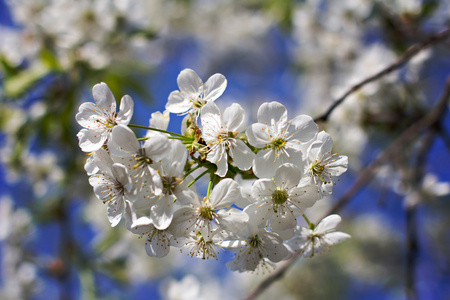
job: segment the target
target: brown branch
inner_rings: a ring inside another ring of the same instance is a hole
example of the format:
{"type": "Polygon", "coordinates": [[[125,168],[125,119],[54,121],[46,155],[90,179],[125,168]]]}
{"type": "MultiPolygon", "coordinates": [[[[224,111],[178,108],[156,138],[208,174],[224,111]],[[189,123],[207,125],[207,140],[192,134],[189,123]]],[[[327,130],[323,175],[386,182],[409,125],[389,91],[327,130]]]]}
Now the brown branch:
{"type": "Polygon", "coordinates": [[[248,296],[243,300],[250,300],[254,299],[258,296],[267,288],[273,283],[279,279],[281,279],[284,275],[288,269],[297,259],[301,254],[303,252],[295,252],[289,259],[284,262],[282,266],[278,267],[274,272],[258,285],[256,289],[248,296]]]}
{"type": "Polygon", "coordinates": [[[327,120],[336,107],[340,105],[347,97],[358,90],[365,85],[371,82],[375,81],[392,72],[398,69],[407,63],[410,59],[423,50],[444,40],[450,36],[450,28],[446,28],[446,29],[436,34],[431,36],[425,41],[421,43],[416,44],[410,47],[398,60],[379,72],[363,80],[357,84],[353,86],[332,104],[328,110],[323,114],[316,118],[315,117],[315,122],[327,121],[327,120]]]}
{"type": "Polygon", "coordinates": [[[332,208],[328,211],[327,215],[339,212],[361,188],[365,186],[372,178],[378,167],[392,156],[399,152],[409,141],[420,133],[424,129],[438,123],[445,112],[448,101],[450,97],[450,78],[448,78],[444,91],[441,97],[434,108],[426,115],[403,132],[386,150],[366,167],[360,174],[352,186],[339,199],[332,208]]]}
{"type": "MultiPolygon", "coordinates": [[[[417,203],[405,203],[406,233],[406,257],[405,280],[405,292],[409,300],[415,300],[418,298],[415,283],[415,276],[418,256],[419,248],[417,225],[417,203]]],[[[428,154],[436,137],[436,128],[434,125],[427,133],[417,152],[416,160],[411,177],[412,192],[417,197],[421,197],[421,188],[425,171],[425,166],[428,154]]],[[[418,202],[420,199],[416,199],[418,202]]]]}
{"type": "MultiPolygon", "coordinates": [[[[355,182],[327,213],[326,216],[334,213],[338,213],[350,200],[354,195],[371,180],[378,166],[400,150],[407,143],[424,129],[433,125],[439,122],[445,110],[448,101],[450,97],[450,78],[448,78],[444,91],[441,97],[434,108],[426,115],[403,132],[401,136],[394,141],[386,150],[367,167],[364,170],[358,177],[355,182]]],[[[297,252],[288,260],[280,266],[262,282],[253,291],[245,300],[251,300],[255,299],[274,282],[283,277],[286,272],[293,264],[300,255],[301,253],[297,252]]]]}

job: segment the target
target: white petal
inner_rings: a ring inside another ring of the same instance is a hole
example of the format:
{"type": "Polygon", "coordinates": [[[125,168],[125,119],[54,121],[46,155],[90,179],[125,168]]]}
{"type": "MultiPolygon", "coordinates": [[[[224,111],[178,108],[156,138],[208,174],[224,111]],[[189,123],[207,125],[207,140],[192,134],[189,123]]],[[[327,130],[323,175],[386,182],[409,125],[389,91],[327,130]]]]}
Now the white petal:
{"type": "Polygon", "coordinates": [[[115,202],[115,206],[112,200],[109,204],[108,202],[107,215],[109,220],[111,224],[111,227],[115,227],[120,221],[124,212],[124,201],[119,201],[115,202]]]}
{"type": "Polygon", "coordinates": [[[196,217],[195,209],[191,207],[182,207],[175,211],[171,225],[169,229],[172,234],[177,237],[186,236],[195,228],[193,223],[196,217]]]}
{"type": "Polygon", "coordinates": [[[220,115],[220,110],[214,102],[207,102],[201,109],[201,115],[202,117],[207,115],[208,114],[216,115],[220,115]]]}
{"type": "Polygon", "coordinates": [[[79,139],[79,145],[82,151],[85,152],[93,152],[98,150],[102,147],[108,136],[107,134],[102,134],[104,133],[99,130],[95,131],[86,129],[82,129],[77,135],[79,139]]]}
{"type": "Polygon", "coordinates": [[[314,163],[316,160],[320,160],[321,159],[320,155],[321,151],[322,143],[321,141],[317,141],[313,143],[312,143],[308,149],[308,159],[310,163],[314,163]]]}
{"type": "Polygon", "coordinates": [[[272,230],[273,231],[279,233],[277,232],[282,232],[290,229],[292,230],[291,234],[292,235],[287,238],[289,238],[293,237],[294,233],[293,229],[295,228],[297,224],[295,216],[291,213],[289,211],[283,210],[284,213],[281,212],[281,207],[278,208],[278,213],[272,215],[270,221],[270,226],[272,230]]]}
{"type": "MultiPolygon", "coordinates": [[[[203,202],[201,198],[199,196],[194,190],[190,189],[187,189],[182,192],[183,196],[183,197],[180,198],[180,202],[182,200],[181,204],[186,205],[191,205],[195,207],[201,206],[203,202]]],[[[186,182],[188,183],[190,182],[186,177],[186,182]]]]}
{"type": "Polygon", "coordinates": [[[318,141],[322,141],[325,144],[331,145],[329,147],[329,150],[330,152],[333,144],[333,141],[330,135],[324,131],[322,131],[318,133],[316,138],[318,141]]]}
{"type": "Polygon", "coordinates": [[[298,185],[302,174],[297,166],[294,165],[289,163],[288,163],[281,165],[277,170],[274,176],[274,180],[277,186],[280,187],[282,186],[286,188],[290,188],[294,187],[298,185]]]}
{"type": "Polygon", "coordinates": [[[184,169],[186,161],[188,154],[186,147],[178,140],[167,140],[170,145],[170,150],[168,154],[164,157],[162,161],[166,166],[165,167],[166,175],[170,177],[181,177],[182,174],[184,174],[184,169]],[[171,167],[167,170],[167,165],[171,167]]]}
{"type": "Polygon", "coordinates": [[[217,213],[220,226],[222,228],[225,230],[232,232],[238,232],[242,230],[242,226],[249,220],[249,216],[243,211],[241,211],[235,208],[228,208],[230,209],[220,210],[217,213]]]}
{"type": "Polygon", "coordinates": [[[186,93],[194,93],[196,94],[202,91],[202,87],[203,83],[199,76],[198,76],[196,72],[191,69],[183,69],[185,70],[181,71],[177,78],[177,81],[180,91],[186,93]]]}
{"type": "Polygon", "coordinates": [[[273,262],[279,262],[287,258],[290,254],[286,247],[283,244],[283,240],[275,234],[270,232],[267,232],[261,237],[264,238],[264,250],[265,250],[267,254],[267,258],[273,262]]]}
{"type": "Polygon", "coordinates": [[[188,99],[187,99],[178,91],[175,91],[171,92],[168,98],[168,101],[165,107],[169,112],[174,113],[183,113],[187,111],[191,108],[191,104],[188,99]]]}
{"type": "Polygon", "coordinates": [[[197,203],[197,200],[192,200],[192,195],[189,194],[188,191],[194,194],[198,194],[195,191],[195,185],[193,185],[188,188],[187,185],[195,179],[190,175],[188,175],[180,184],[176,186],[174,193],[177,199],[177,203],[182,205],[193,204],[193,202],[197,203]]]}
{"type": "Polygon", "coordinates": [[[257,119],[259,123],[265,124],[269,126],[277,124],[277,128],[285,128],[287,124],[287,111],[285,107],[281,103],[277,102],[269,102],[271,103],[266,102],[261,105],[258,110],[257,115],[257,119]]]}
{"type": "Polygon", "coordinates": [[[111,137],[108,143],[109,149],[111,154],[120,157],[127,157],[137,153],[140,147],[139,143],[134,133],[131,129],[126,126],[122,125],[118,125],[113,128],[112,132],[111,137]]]}
{"type": "Polygon", "coordinates": [[[145,154],[153,160],[159,161],[160,160],[166,155],[168,150],[169,150],[170,145],[167,136],[163,135],[155,135],[146,140],[143,147],[145,148],[145,154]]]}
{"type": "Polygon", "coordinates": [[[318,190],[316,185],[312,184],[311,185],[301,186],[290,190],[289,193],[290,203],[302,213],[307,208],[312,207],[319,198],[318,190]]]}
{"type": "Polygon", "coordinates": [[[236,139],[236,143],[235,147],[231,148],[229,151],[230,155],[233,159],[233,160],[237,167],[241,170],[249,170],[251,167],[256,156],[250,149],[242,140],[236,139]]]}
{"type": "Polygon", "coordinates": [[[116,111],[116,102],[114,97],[111,91],[108,86],[104,83],[102,81],[102,83],[94,85],[92,92],[93,92],[93,97],[96,103],[99,108],[110,113],[115,113],[116,111]]]}
{"type": "Polygon", "coordinates": [[[262,224],[268,221],[268,217],[272,210],[272,205],[264,202],[260,202],[249,205],[244,210],[244,211],[249,217],[249,223],[256,225],[262,224]]]}
{"type": "Polygon", "coordinates": [[[335,214],[328,216],[322,220],[320,221],[315,230],[315,232],[322,233],[324,233],[331,230],[334,230],[341,221],[341,217],[339,215],[335,214]]]}
{"type": "Polygon", "coordinates": [[[342,232],[332,232],[327,234],[323,237],[325,241],[328,245],[333,245],[342,242],[342,241],[351,237],[350,235],[342,232]]]}
{"type": "Polygon", "coordinates": [[[112,160],[110,156],[107,152],[107,151],[101,148],[100,149],[96,151],[93,155],[93,160],[97,167],[103,172],[110,175],[111,176],[113,175],[111,169],[114,162],[112,160]]]}
{"type": "Polygon", "coordinates": [[[275,153],[272,149],[266,149],[258,152],[254,160],[253,165],[253,171],[257,177],[262,178],[272,178],[276,171],[278,167],[282,164],[281,160],[276,158],[275,153]]]}
{"type": "Polygon", "coordinates": [[[245,113],[244,109],[239,104],[235,103],[234,103],[232,105],[226,108],[224,112],[222,117],[223,123],[227,126],[228,130],[232,132],[238,130],[241,125],[244,121],[245,113]]]}
{"type": "Polygon", "coordinates": [[[317,133],[318,129],[317,125],[311,117],[306,115],[299,115],[293,119],[289,122],[290,126],[288,127],[287,134],[291,139],[295,139],[301,141],[299,142],[305,143],[309,141],[314,138],[317,133]]]}
{"type": "Polygon", "coordinates": [[[334,159],[332,158],[331,162],[330,162],[326,164],[327,170],[327,171],[331,173],[332,176],[339,176],[348,170],[348,157],[346,156],[340,156],[336,157],[336,155],[334,159]]]}
{"type": "Polygon", "coordinates": [[[271,197],[277,186],[275,184],[271,179],[259,179],[253,184],[252,189],[252,197],[258,201],[264,201],[268,198],[272,198],[271,197]]]}
{"type": "Polygon", "coordinates": [[[145,247],[147,255],[151,256],[152,257],[164,257],[169,253],[170,249],[169,241],[167,237],[162,237],[163,233],[157,233],[152,237],[151,241],[147,241],[145,247]]]}
{"type": "Polygon", "coordinates": [[[80,105],[79,111],[76,115],[76,120],[82,127],[94,130],[100,128],[104,128],[104,124],[101,124],[106,122],[105,118],[99,108],[94,105],[96,104],[89,102],[85,102],[80,105]]]}
{"type": "MultiPolygon", "coordinates": [[[[152,223],[150,218],[147,216],[143,216],[137,217],[135,211],[131,212],[131,218],[127,222],[127,229],[133,233],[135,234],[142,235],[147,234],[155,229],[152,223]]],[[[127,207],[127,214],[129,214],[130,212],[129,213],[130,208],[127,207]]]]}
{"type": "Polygon", "coordinates": [[[151,218],[154,225],[157,229],[162,230],[167,229],[171,223],[173,218],[173,196],[165,195],[154,204],[151,208],[151,218]]]}
{"type": "Polygon", "coordinates": [[[209,113],[205,114],[202,114],[202,119],[201,119],[203,127],[202,130],[202,137],[209,146],[210,146],[218,142],[218,135],[223,132],[225,131],[225,130],[222,125],[220,117],[218,114],[214,114],[209,113]]]}
{"type": "Polygon", "coordinates": [[[257,148],[263,148],[272,141],[272,139],[268,131],[268,129],[267,125],[259,123],[254,123],[256,124],[252,124],[247,130],[246,133],[248,140],[249,144],[257,148]]]}
{"type": "Polygon", "coordinates": [[[207,101],[213,101],[215,100],[222,95],[227,86],[227,82],[226,77],[221,74],[217,73],[213,75],[206,81],[206,82],[204,86],[204,99],[207,101]]]}
{"type": "Polygon", "coordinates": [[[114,177],[128,192],[131,190],[132,186],[131,180],[129,176],[128,175],[127,169],[124,165],[117,163],[116,163],[112,165],[112,172],[114,177]]]}
{"type": "Polygon", "coordinates": [[[227,248],[227,249],[232,251],[247,245],[246,241],[242,240],[228,240],[226,241],[222,241],[217,244],[221,246],[222,247],[227,248]]]}
{"type": "Polygon", "coordinates": [[[234,204],[237,200],[241,198],[240,188],[238,183],[231,179],[227,178],[220,181],[214,188],[210,195],[209,199],[212,205],[215,209],[226,208],[234,204]]]}
{"type": "Polygon", "coordinates": [[[134,109],[134,103],[131,97],[127,95],[126,95],[122,97],[120,105],[120,110],[116,118],[116,123],[124,125],[128,125],[133,115],[134,109]]]}
{"type": "Polygon", "coordinates": [[[170,122],[170,112],[167,110],[166,110],[162,113],[158,111],[151,114],[151,118],[149,121],[150,128],[151,127],[156,128],[158,129],[167,130],[169,122],[170,122]]]}
{"type": "Polygon", "coordinates": [[[94,163],[93,159],[93,155],[88,155],[88,157],[84,166],[85,171],[86,171],[89,176],[96,174],[99,170],[98,166],[94,163]]]}
{"type": "Polygon", "coordinates": [[[221,151],[220,151],[222,155],[220,157],[215,163],[217,167],[217,169],[215,173],[216,174],[221,177],[224,177],[228,171],[228,158],[227,154],[225,150],[221,151]]]}

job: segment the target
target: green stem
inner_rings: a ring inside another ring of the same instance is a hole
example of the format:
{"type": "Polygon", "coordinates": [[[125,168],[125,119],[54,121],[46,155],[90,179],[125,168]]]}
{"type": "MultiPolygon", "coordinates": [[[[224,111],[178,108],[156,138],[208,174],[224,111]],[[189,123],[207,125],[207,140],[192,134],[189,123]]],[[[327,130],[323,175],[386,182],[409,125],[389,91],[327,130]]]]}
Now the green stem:
{"type": "Polygon", "coordinates": [[[159,132],[164,133],[178,137],[180,139],[191,139],[187,137],[186,136],[175,133],[168,131],[151,127],[149,127],[138,125],[132,124],[128,124],[129,127],[144,129],[155,131],[159,132]]]}
{"type": "Polygon", "coordinates": [[[315,225],[312,223],[310,221],[305,214],[303,214],[303,218],[305,219],[307,223],[309,228],[312,230],[316,229],[315,228],[315,225]]]}
{"type": "Polygon", "coordinates": [[[205,171],[197,177],[190,183],[186,186],[189,187],[191,186],[202,177],[207,173],[210,171],[208,170],[205,171]]]}
{"type": "Polygon", "coordinates": [[[186,172],[182,178],[184,180],[186,177],[199,168],[203,166],[202,164],[198,164],[198,165],[191,169],[186,172]]]}
{"type": "Polygon", "coordinates": [[[212,190],[213,182],[212,177],[211,179],[208,186],[207,194],[206,198],[209,199],[210,194],[212,190]]]}

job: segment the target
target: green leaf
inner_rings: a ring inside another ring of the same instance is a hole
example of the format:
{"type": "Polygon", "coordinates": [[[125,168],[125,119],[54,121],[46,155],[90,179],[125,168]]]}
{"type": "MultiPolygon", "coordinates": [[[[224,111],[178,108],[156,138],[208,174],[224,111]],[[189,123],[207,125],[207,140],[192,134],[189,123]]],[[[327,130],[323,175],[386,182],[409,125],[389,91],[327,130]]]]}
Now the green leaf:
{"type": "Polygon", "coordinates": [[[51,72],[52,69],[48,65],[41,62],[37,62],[37,63],[31,66],[31,67],[20,72],[16,75],[4,79],[4,91],[7,97],[16,98],[23,94],[29,89],[34,86],[36,82],[51,72]]]}

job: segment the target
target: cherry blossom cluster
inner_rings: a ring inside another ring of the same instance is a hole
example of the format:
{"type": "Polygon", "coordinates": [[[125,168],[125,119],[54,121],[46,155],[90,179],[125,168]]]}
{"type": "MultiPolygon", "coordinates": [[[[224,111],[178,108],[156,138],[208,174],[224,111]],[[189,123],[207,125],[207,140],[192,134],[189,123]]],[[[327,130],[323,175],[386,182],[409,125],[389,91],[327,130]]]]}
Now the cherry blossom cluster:
{"type": "Polygon", "coordinates": [[[236,253],[234,259],[226,264],[231,270],[250,271],[288,259],[295,251],[310,257],[351,236],[335,230],[341,219],[338,215],[330,215],[316,225],[310,222],[305,211],[322,198],[331,194],[336,178],[347,170],[348,157],[332,153],[333,140],[325,131],[318,132],[318,127],[310,116],[302,115],[289,119],[287,109],[279,102],[262,103],[257,112],[257,122],[244,129],[245,110],[236,102],[222,112],[215,103],[227,86],[227,79],[221,74],[214,74],[204,83],[193,70],[185,69],[179,75],[177,81],[179,89],[170,93],[165,111],[152,113],[149,127],[129,124],[133,114],[134,104],[130,96],[123,96],[117,113],[114,95],[104,82],[93,86],[94,103],[89,102],[81,104],[76,119],[83,128],[78,134],[80,149],[89,154],[85,167],[96,196],[107,205],[107,215],[112,227],[124,219],[128,230],[144,238],[148,256],[165,257],[173,246],[193,257],[216,258],[222,249],[236,253]],[[185,115],[180,134],[167,131],[170,113],[185,115]],[[207,179],[208,186],[205,192],[196,192],[201,178],[207,179]],[[147,129],[145,137],[137,138],[131,128],[147,129]],[[298,226],[302,218],[306,221],[307,227],[298,226]],[[244,185],[244,181],[250,181],[251,187],[244,185]]]}

